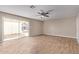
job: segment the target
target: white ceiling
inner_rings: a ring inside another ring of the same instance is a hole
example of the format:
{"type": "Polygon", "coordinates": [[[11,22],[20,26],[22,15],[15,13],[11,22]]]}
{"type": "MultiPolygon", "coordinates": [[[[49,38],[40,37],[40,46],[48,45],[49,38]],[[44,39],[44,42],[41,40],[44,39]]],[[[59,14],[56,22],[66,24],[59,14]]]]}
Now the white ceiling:
{"type": "Polygon", "coordinates": [[[35,8],[33,9],[30,8],[30,5],[0,5],[0,11],[1,11],[13,14],[21,16],[35,19],[39,20],[43,20],[39,17],[41,16],[38,16],[37,12],[41,11],[39,10],[41,9],[45,11],[53,9],[55,10],[49,14],[51,15],[48,15],[51,17],[47,18],[43,18],[47,20],[52,19],[59,19],[68,17],[72,17],[76,16],[79,11],[79,6],[77,5],[35,5],[35,8]]]}

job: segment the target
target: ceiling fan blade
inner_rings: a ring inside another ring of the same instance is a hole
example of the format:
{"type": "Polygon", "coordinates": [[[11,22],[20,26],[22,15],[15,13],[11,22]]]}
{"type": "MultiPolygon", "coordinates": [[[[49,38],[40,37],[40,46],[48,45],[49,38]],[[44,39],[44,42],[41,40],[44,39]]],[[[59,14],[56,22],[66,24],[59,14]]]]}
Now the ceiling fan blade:
{"type": "Polygon", "coordinates": [[[50,10],[48,10],[47,13],[49,13],[53,11],[54,9],[50,10]]]}
{"type": "Polygon", "coordinates": [[[44,17],[50,17],[48,15],[44,15],[44,17]]]}
{"type": "Polygon", "coordinates": [[[47,14],[46,17],[49,17],[47,14]]]}
{"type": "Polygon", "coordinates": [[[42,12],[44,12],[44,10],[39,10],[42,12]]]}
{"type": "Polygon", "coordinates": [[[36,13],[40,14],[42,13],[38,12],[36,13]]]}
{"type": "Polygon", "coordinates": [[[42,16],[39,14],[37,15],[35,16],[42,16]]]}

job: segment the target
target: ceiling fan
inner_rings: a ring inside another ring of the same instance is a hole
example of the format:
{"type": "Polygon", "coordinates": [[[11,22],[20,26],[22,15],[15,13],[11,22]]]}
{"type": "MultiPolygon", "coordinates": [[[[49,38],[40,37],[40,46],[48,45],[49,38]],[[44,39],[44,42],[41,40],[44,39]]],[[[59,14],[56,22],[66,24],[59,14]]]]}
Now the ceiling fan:
{"type": "Polygon", "coordinates": [[[43,10],[40,10],[40,12],[38,12],[39,16],[45,17],[49,17],[50,11],[51,13],[54,9],[46,11],[43,10]]]}
{"type": "MultiPolygon", "coordinates": [[[[53,9],[49,10],[46,10],[48,11],[41,10],[38,12],[37,13],[39,17],[40,15],[41,19],[46,17],[50,17],[49,14],[53,11],[55,10],[53,9]]],[[[36,7],[37,6],[31,5],[30,8],[35,9],[36,7]]]]}

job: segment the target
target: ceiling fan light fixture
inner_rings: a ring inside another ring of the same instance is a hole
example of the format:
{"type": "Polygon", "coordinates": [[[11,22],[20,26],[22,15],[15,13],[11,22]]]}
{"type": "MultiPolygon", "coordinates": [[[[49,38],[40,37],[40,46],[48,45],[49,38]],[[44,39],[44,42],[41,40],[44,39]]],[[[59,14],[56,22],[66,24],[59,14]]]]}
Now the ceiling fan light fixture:
{"type": "Polygon", "coordinates": [[[41,10],[39,10],[41,11],[37,13],[41,16],[43,16],[43,18],[46,17],[48,18],[50,13],[51,12],[55,9],[52,9],[47,11],[41,10]]]}
{"type": "Polygon", "coordinates": [[[36,7],[33,5],[31,5],[30,8],[34,9],[36,7]]]}

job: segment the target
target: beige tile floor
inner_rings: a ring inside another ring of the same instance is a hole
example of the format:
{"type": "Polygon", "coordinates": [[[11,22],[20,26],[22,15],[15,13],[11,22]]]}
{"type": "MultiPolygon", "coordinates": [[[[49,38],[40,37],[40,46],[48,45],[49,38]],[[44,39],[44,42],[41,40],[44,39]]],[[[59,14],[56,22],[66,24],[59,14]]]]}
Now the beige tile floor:
{"type": "Polygon", "coordinates": [[[5,41],[2,43],[0,43],[0,53],[11,54],[26,54],[30,53],[34,54],[32,53],[39,54],[49,54],[56,53],[54,54],[58,53],[56,54],[65,53],[70,53],[68,54],[75,53],[79,53],[79,46],[76,41],[76,39],[67,38],[54,36],[41,35],[39,36],[29,37],[25,37],[18,39],[5,41]]]}

